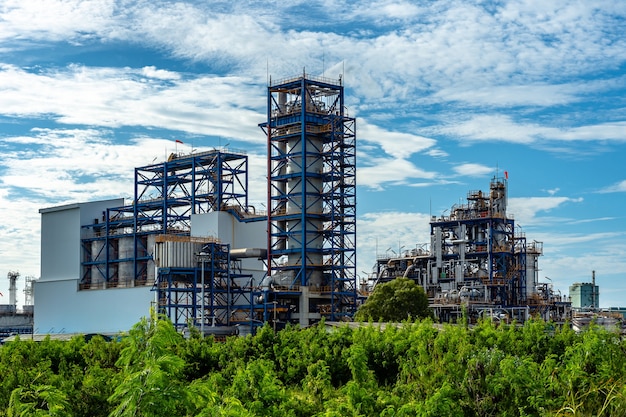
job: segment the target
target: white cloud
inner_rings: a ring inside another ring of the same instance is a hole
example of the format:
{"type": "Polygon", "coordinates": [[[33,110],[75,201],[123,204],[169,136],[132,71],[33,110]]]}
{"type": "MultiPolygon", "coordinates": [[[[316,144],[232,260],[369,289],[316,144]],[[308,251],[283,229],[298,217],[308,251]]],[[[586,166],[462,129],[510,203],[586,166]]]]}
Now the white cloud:
{"type": "Polygon", "coordinates": [[[414,165],[411,161],[405,159],[385,158],[369,158],[363,165],[359,165],[357,173],[357,184],[377,190],[382,190],[384,185],[396,185],[407,184],[413,179],[429,179],[431,180],[435,178],[435,173],[422,170],[414,165]]]}
{"type": "Polygon", "coordinates": [[[154,78],[162,80],[177,80],[181,78],[179,74],[174,72],[161,69],[158,69],[154,66],[146,66],[141,69],[141,73],[145,76],[149,78],[154,78]]]}
{"type": "Polygon", "coordinates": [[[36,200],[54,201],[54,203],[84,201],[122,195],[130,196],[133,192],[132,185],[135,166],[144,166],[151,161],[145,159],[156,157],[160,160],[165,159],[164,149],[169,145],[173,151],[172,141],[142,138],[137,138],[127,145],[114,143],[113,139],[108,131],[69,129],[59,130],[47,129],[36,129],[30,137],[7,138],[5,142],[27,146],[5,151],[0,157],[3,166],[2,187],[9,190],[11,194],[19,194],[18,190],[37,196],[36,200]]]}
{"type": "Polygon", "coordinates": [[[512,116],[503,114],[495,114],[491,115],[478,115],[466,120],[450,124],[441,128],[434,129],[444,134],[461,137],[465,140],[484,141],[503,141],[522,144],[530,144],[541,141],[571,142],[576,141],[609,141],[622,142],[626,141],[623,133],[626,126],[626,122],[615,122],[576,127],[550,127],[528,122],[517,122],[513,120],[512,116]]]}
{"type": "Polygon", "coordinates": [[[543,106],[543,107],[567,104],[580,100],[579,94],[581,89],[580,86],[549,84],[540,84],[536,85],[514,85],[479,87],[473,86],[470,88],[459,86],[454,86],[442,89],[436,93],[431,97],[444,101],[459,101],[476,105],[503,106],[543,106]]]}
{"type": "Polygon", "coordinates": [[[481,164],[471,163],[466,163],[453,167],[453,169],[458,175],[465,176],[480,177],[490,173],[494,172],[493,168],[485,166],[481,164]]]}
{"type": "Polygon", "coordinates": [[[553,222],[556,220],[552,218],[549,220],[539,217],[539,213],[546,213],[558,208],[568,203],[580,203],[584,199],[580,198],[560,197],[550,196],[548,197],[527,197],[509,198],[508,203],[509,206],[508,211],[509,216],[514,216],[516,224],[526,227],[544,224],[548,221],[553,222]]]}
{"type": "Polygon", "coordinates": [[[431,148],[436,145],[436,141],[433,139],[414,134],[387,130],[363,120],[359,119],[358,128],[358,140],[377,144],[389,155],[395,158],[405,159],[416,153],[421,153],[431,148]]]}
{"type": "Polygon", "coordinates": [[[459,136],[468,139],[479,141],[495,141],[499,140],[525,144],[532,143],[537,135],[547,130],[535,124],[529,124],[523,125],[515,123],[509,115],[479,115],[468,120],[446,126],[439,129],[441,133],[455,136],[459,136]]]}
{"type": "Polygon", "coordinates": [[[599,193],[613,193],[626,192],[626,179],[606,187],[600,190],[599,193]]]}
{"type": "Polygon", "coordinates": [[[116,4],[114,0],[85,1],[75,0],[4,0],[0,6],[0,39],[5,40],[9,43],[21,40],[58,41],[70,40],[77,42],[98,35],[115,21],[116,4]]]}
{"type": "MultiPolygon", "coordinates": [[[[304,66],[313,73],[322,71],[322,55],[328,63],[346,62],[351,88],[369,97],[420,97],[425,90],[455,100],[469,99],[468,87],[477,91],[475,98],[502,103],[515,102],[516,98],[527,103],[556,103],[572,98],[570,89],[542,84],[545,72],[561,76],[595,71],[599,61],[617,62],[626,56],[626,43],[613,21],[625,15],[622,2],[608,1],[601,8],[577,2],[543,4],[511,1],[499,6],[450,1],[421,6],[408,2],[372,1],[355,8],[342,1],[330,1],[314,10],[324,16],[319,19],[309,18],[307,26],[290,14],[293,3],[247,2],[245,6],[220,2],[190,3],[162,1],[144,1],[120,4],[113,1],[43,0],[20,1],[8,0],[0,9],[4,29],[0,31],[0,39],[13,42],[43,41],[100,42],[125,41],[165,51],[173,56],[220,65],[232,72],[244,71],[253,77],[265,77],[266,62],[276,74],[299,73],[304,66]],[[357,25],[355,31],[341,32],[347,19],[357,25]],[[267,62],[267,55],[260,54],[269,45],[281,45],[272,49],[272,58],[267,62]],[[358,27],[379,27],[383,31],[374,33],[358,27]]],[[[301,7],[315,7],[302,2],[301,7]]]]}
{"type": "Polygon", "coordinates": [[[28,72],[15,66],[3,65],[0,69],[0,107],[3,113],[19,117],[54,118],[60,123],[110,127],[129,126],[144,126],[183,131],[198,134],[235,138],[261,144],[264,139],[256,124],[264,120],[262,90],[251,99],[245,91],[250,89],[249,80],[233,77],[200,76],[181,80],[178,74],[146,67],[138,70],[126,68],[93,68],[74,65],[67,68],[37,72],[28,72]],[[151,78],[142,78],[149,74],[151,78]],[[251,108],[255,103],[259,107],[251,108]]]}

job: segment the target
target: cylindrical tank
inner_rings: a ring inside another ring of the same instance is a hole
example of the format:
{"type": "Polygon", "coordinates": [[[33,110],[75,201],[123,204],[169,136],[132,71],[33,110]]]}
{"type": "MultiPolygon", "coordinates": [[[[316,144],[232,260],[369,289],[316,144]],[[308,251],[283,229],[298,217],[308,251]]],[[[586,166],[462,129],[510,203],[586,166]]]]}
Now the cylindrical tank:
{"type": "Polygon", "coordinates": [[[106,242],[103,240],[96,240],[91,243],[91,258],[93,262],[99,262],[91,267],[91,287],[96,288],[103,284],[106,280],[106,251],[105,246],[106,242]]]}
{"type": "Polygon", "coordinates": [[[538,282],[538,276],[536,267],[537,261],[537,255],[533,253],[528,253],[526,256],[526,296],[529,297],[537,292],[536,289],[538,282]]]}
{"type": "MultiPolygon", "coordinates": [[[[324,144],[319,137],[308,135],[305,143],[306,158],[302,161],[303,143],[300,137],[287,143],[287,150],[292,157],[287,166],[287,174],[291,174],[287,184],[286,192],[290,197],[287,204],[287,214],[291,215],[304,213],[314,215],[320,215],[323,211],[323,202],[321,196],[323,189],[323,182],[320,174],[323,168],[323,161],[320,154],[324,144]],[[306,171],[304,182],[301,174],[304,167],[306,171]]],[[[323,263],[323,256],[321,252],[323,245],[323,221],[310,216],[304,222],[299,218],[287,222],[287,229],[293,237],[287,239],[287,248],[294,250],[301,249],[304,242],[306,244],[307,252],[304,260],[300,251],[289,254],[287,265],[305,265],[319,268],[323,263]]],[[[322,274],[320,270],[312,269],[308,277],[308,285],[320,285],[322,281],[322,274]]]]}
{"type": "Polygon", "coordinates": [[[134,281],[134,237],[124,237],[119,239],[118,254],[118,258],[120,261],[118,265],[118,286],[131,286],[134,281]]]}
{"type": "Polygon", "coordinates": [[[147,282],[150,283],[154,282],[155,278],[155,264],[154,257],[155,259],[156,241],[156,234],[151,234],[147,236],[147,250],[148,254],[152,255],[152,259],[147,262],[147,282]]]}

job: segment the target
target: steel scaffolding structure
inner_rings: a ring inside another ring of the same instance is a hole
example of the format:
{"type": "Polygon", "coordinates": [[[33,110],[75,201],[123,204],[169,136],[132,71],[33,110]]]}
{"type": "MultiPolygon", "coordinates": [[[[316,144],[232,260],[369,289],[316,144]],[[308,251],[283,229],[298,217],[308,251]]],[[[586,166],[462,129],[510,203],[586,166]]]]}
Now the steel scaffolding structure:
{"type": "Polygon", "coordinates": [[[230,325],[231,313],[235,307],[233,293],[234,289],[230,272],[230,245],[212,242],[203,245],[201,251],[196,254],[197,268],[161,268],[159,272],[158,287],[158,301],[159,311],[169,317],[177,328],[184,328],[190,325],[207,328],[217,326],[221,327],[230,325]]]}
{"type": "Polygon", "coordinates": [[[489,192],[468,191],[466,204],[456,204],[451,207],[448,215],[432,216],[430,224],[430,250],[423,245],[391,257],[386,255],[378,257],[372,279],[372,287],[399,277],[411,278],[423,287],[430,299],[431,306],[440,320],[455,320],[461,313],[460,305],[464,304],[472,314],[494,314],[493,311],[506,311],[509,318],[526,319],[529,314],[537,312],[553,298],[550,294],[538,294],[537,285],[538,258],[542,253],[542,243],[534,241],[528,244],[520,228],[516,229],[515,221],[507,215],[507,179],[495,177],[491,180],[489,192]]]}
{"type": "Polygon", "coordinates": [[[155,235],[168,233],[189,236],[191,215],[221,210],[236,210],[241,213],[248,209],[248,175],[248,161],[246,153],[217,149],[188,155],[171,154],[167,161],[136,168],[134,176],[134,197],[131,205],[109,208],[91,224],[83,226],[81,242],[83,249],[81,288],[120,286],[151,285],[154,280],[154,272],[150,266],[155,235]]]}
{"type": "Polygon", "coordinates": [[[483,287],[487,293],[484,298],[499,305],[506,306],[517,306],[523,304],[526,299],[526,240],[524,236],[515,236],[515,224],[513,219],[507,217],[506,211],[507,203],[507,188],[506,179],[494,178],[490,185],[490,191],[487,195],[481,191],[469,191],[466,205],[456,205],[451,208],[450,215],[431,222],[432,250],[435,256],[433,271],[433,284],[439,285],[445,282],[453,282],[468,288],[483,287]]]}
{"type": "Polygon", "coordinates": [[[275,297],[286,305],[294,305],[301,324],[307,324],[323,316],[336,320],[352,315],[356,306],[356,122],[345,113],[343,85],[338,81],[304,75],[303,76],[271,83],[268,87],[267,122],[260,124],[267,137],[268,161],[268,261],[269,275],[276,289],[275,297]]]}

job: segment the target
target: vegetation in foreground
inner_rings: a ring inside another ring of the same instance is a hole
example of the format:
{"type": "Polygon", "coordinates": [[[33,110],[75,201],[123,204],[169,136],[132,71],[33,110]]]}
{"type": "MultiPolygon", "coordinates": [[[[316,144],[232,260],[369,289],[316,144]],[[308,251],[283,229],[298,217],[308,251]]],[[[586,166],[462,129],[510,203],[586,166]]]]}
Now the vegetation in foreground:
{"type": "Polygon", "coordinates": [[[25,340],[8,343],[0,348],[0,416],[15,416],[372,416],[609,416],[626,415],[626,344],[618,334],[593,327],[581,334],[540,321],[531,321],[520,327],[505,325],[496,327],[486,320],[471,330],[464,324],[435,327],[430,320],[381,328],[371,323],[355,329],[346,326],[328,330],[323,324],[307,329],[288,328],[275,334],[267,325],[255,337],[233,337],[222,343],[195,335],[185,340],[166,319],[143,319],[120,341],[107,342],[98,337],[87,341],[78,337],[68,342],[48,340],[38,343],[25,340]]]}

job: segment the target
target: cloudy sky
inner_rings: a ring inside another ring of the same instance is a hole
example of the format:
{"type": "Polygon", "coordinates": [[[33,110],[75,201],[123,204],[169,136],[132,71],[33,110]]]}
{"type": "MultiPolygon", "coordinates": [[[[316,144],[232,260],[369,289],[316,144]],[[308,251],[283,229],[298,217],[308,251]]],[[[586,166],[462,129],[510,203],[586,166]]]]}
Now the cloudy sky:
{"type": "MultiPolygon", "coordinates": [[[[179,139],[178,152],[221,146],[247,150],[250,159],[251,203],[260,203],[264,197],[265,138],[257,123],[264,122],[268,78],[280,79],[306,73],[334,78],[343,75],[349,114],[357,118],[358,158],[358,268],[361,275],[371,269],[377,253],[414,247],[429,242],[429,217],[464,202],[469,190],[488,190],[491,178],[509,173],[509,211],[529,241],[543,242],[539,276],[566,295],[572,282],[589,282],[595,269],[602,306],[626,305],[626,42],[626,2],[621,0],[569,1],[522,0],[360,1],[294,1],[28,0],[3,0],[0,7],[0,272],[20,271],[20,300],[25,276],[39,277],[40,207],[132,195],[133,168],[163,159],[179,139]]],[[[0,303],[8,303],[8,280],[0,276],[0,303]]]]}

